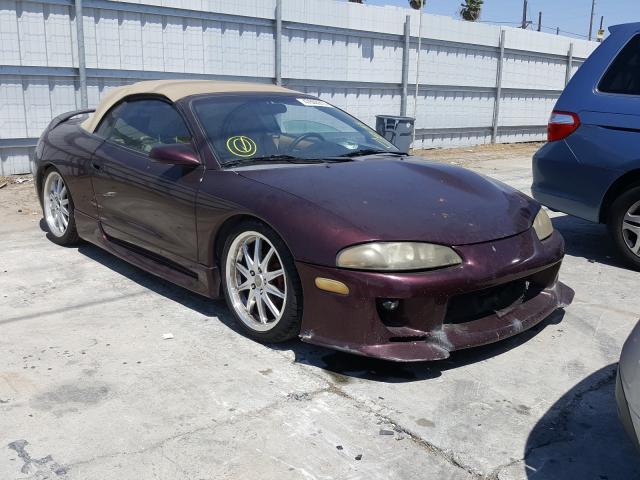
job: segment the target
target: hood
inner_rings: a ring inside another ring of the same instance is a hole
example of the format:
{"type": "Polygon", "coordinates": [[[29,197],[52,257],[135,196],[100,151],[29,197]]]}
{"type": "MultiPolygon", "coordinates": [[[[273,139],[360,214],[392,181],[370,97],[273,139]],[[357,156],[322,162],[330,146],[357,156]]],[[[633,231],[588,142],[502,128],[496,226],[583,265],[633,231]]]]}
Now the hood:
{"type": "Polygon", "coordinates": [[[530,228],[539,207],[536,202],[508,186],[463,168],[429,162],[410,158],[405,160],[369,157],[365,160],[325,165],[289,165],[279,168],[239,169],[236,173],[297,196],[337,215],[356,227],[371,240],[391,241],[396,240],[429,242],[447,245],[460,245],[490,241],[518,234],[530,228]]]}

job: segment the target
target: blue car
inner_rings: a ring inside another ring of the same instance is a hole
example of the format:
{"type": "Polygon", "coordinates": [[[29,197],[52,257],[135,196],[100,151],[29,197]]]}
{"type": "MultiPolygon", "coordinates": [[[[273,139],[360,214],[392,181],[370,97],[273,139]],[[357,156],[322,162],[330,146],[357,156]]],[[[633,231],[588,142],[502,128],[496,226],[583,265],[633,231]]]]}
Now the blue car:
{"type": "Polygon", "coordinates": [[[607,224],[618,251],[631,266],[640,269],[640,22],[610,27],[611,34],[591,55],[575,74],[558,100],[549,121],[548,130],[548,142],[533,156],[533,195],[538,201],[552,209],[594,222],[607,224]]]}

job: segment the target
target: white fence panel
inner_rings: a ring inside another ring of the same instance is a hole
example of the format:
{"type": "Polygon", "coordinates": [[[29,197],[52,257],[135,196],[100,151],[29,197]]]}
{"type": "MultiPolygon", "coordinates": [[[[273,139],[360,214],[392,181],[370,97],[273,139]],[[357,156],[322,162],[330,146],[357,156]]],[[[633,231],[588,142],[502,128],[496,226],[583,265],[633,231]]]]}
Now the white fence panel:
{"type": "MultiPolygon", "coordinates": [[[[84,55],[87,71],[86,89],[89,106],[93,106],[112,88],[142,79],[183,77],[233,79],[271,83],[275,81],[277,49],[280,44],[282,81],[285,86],[316,95],[344,109],[373,127],[376,114],[400,114],[405,103],[407,115],[413,115],[419,20],[419,14],[411,9],[369,6],[331,0],[282,0],[282,37],[276,39],[276,0],[83,0],[84,55]],[[403,97],[404,32],[406,16],[410,17],[409,67],[406,73],[408,97],[403,97]]],[[[417,146],[426,148],[491,142],[495,107],[500,102],[496,141],[526,141],[542,139],[548,115],[565,84],[569,50],[572,45],[574,62],[568,69],[572,75],[597,44],[569,38],[499,26],[458,21],[447,17],[425,15],[420,67],[421,77],[417,103],[417,146]],[[501,98],[496,99],[500,34],[506,32],[501,98]]],[[[78,75],[78,51],[74,0],[0,0],[0,174],[28,172],[32,147],[52,116],[81,107],[81,87],[78,75]]]]}

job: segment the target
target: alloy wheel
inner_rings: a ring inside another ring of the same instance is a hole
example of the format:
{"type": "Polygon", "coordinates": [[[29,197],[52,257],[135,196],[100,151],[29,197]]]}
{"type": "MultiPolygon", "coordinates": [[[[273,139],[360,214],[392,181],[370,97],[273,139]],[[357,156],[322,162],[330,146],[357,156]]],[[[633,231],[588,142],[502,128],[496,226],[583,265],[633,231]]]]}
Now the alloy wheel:
{"type": "Polygon", "coordinates": [[[54,171],[47,175],[43,191],[43,195],[45,219],[51,233],[57,237],[62,237],[66,233],[69,223],[70,218],[69,205],[69,193],[63,179],[58,172],[54,171]]]}
{"type": "Polygon", "coordinates": [[[252,330],[260,332],[265,332],[274,328],[281,319],[285,310],[287,294],[287,276],[279,254],[275,247],[264,235],[255,231],[247,231],[239,234],[233,241],[228,251],[226,262],[226,284],[233,309],[244,324],[252,330]]]}
{"type": "Polygon", "coordinates": [[[629,209],[623,218],[622,227],[623,238],[627,246],[635,255],[640,257],[640,200],[633,205],[629,209]]]}

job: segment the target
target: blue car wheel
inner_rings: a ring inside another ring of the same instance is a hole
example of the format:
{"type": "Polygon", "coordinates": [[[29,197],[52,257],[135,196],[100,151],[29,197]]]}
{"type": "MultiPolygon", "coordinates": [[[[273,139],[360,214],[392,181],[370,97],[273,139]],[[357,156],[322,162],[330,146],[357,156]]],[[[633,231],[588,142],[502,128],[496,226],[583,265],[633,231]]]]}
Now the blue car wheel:
{"type": "Polygon", "coordinates": [[[608,224],[615,243],[618,250],[624,258],[635,268],[640,270],[640,185],[639,185],[628,190],[616,199],[611,208],[611,213],[608,224]]]}

